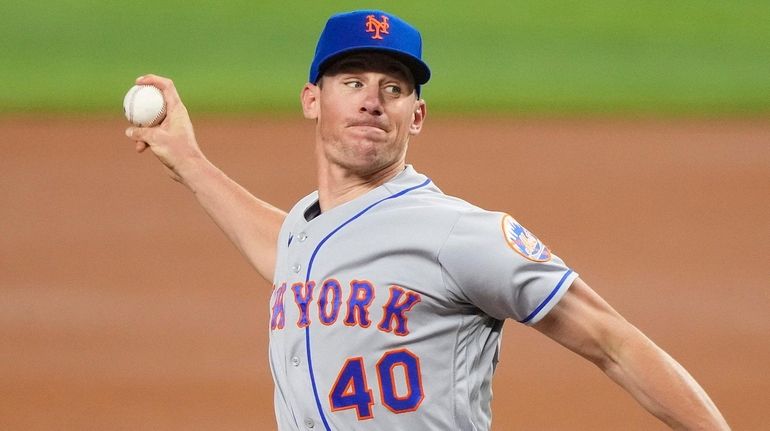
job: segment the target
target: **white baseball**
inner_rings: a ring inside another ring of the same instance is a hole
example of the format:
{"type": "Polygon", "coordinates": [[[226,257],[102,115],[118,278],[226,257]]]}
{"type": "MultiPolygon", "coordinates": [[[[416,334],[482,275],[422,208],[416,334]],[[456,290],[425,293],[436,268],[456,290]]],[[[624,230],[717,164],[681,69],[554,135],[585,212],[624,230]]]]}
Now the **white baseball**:
{"type": "Polygon", "coordinates": [[[137,126],[144,127],[150,127],[155,126],[161,123],[165,117],[166,113],[166,105],[161,91],[157,88],[151,85],[134,85],[127,93],[124,99],[124,109],[125,115],[129,122],[137,126]]]}

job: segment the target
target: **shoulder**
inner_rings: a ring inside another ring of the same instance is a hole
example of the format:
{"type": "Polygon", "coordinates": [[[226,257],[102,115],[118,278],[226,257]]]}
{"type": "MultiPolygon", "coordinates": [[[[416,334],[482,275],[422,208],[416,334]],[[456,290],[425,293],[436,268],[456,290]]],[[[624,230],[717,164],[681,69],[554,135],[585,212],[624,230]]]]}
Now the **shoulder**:
{"type": "Polygon", "coordinates": [[[400,220],[404,223],[414,227],[422,226],[435,234],[443,231],[445,235],[449,235],[455,224],[460,220],[468,217],[473,214],[490,214],[490,212],[476,206],[460,198],[444,194],[435,184],[431,183],[413,190],[397,199],[393,199],[381,206],[380,213],[384,216],[400,220]]]}

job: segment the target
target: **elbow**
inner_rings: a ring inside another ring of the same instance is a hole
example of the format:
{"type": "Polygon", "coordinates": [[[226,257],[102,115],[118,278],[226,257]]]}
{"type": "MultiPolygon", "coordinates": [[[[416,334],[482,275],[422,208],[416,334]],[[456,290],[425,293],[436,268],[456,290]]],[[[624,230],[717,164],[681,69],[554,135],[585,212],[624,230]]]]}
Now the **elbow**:
{"type": "Polygon", "coordinates": [[[587,349],[588,354],[584,357],[594,364],[606,374],[612,375],[618,372],[622,366],[623,358],[632,353],[640,338],[646,338],[639,330],[619,315],[611,317],[616,321],[611,325],[605,326],[603,331],[595,337],[595,345],[592,349],[587,349]]]}

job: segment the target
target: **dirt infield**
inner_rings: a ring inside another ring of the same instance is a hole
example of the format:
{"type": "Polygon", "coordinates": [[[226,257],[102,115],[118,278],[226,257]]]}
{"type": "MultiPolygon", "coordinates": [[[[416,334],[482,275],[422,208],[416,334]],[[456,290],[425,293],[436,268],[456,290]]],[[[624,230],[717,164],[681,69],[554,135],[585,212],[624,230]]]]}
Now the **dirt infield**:
{"type": "MultiPolygon", "coordinates": [[[[199,208],[186,190],[169,179],[151,154],[136,155],[119,119],[88,121],[74,118],[43,120],[0,118],[0,430],[273,430],[272,385],[266,355],[269,285],[262,281],[199,208]]],[[[546,242],[624,315],[685,365],[709,392],[735,429],[763,429],[770,421],[767,405],[770,381],[770,120],[720,121],[475,120],[429,119],[423,135],[412,144],[410,162],[448,192],[487,208],[509,212],[546,242]]],[[[664,430],[593,366],[531,330],[509,322],[494,388],[494,430],[664,430]]],[[[196,119],[197,135],[209,158],[252,192],[285,209],[313,188],[312,124],[285,120],[196,119]]]]}

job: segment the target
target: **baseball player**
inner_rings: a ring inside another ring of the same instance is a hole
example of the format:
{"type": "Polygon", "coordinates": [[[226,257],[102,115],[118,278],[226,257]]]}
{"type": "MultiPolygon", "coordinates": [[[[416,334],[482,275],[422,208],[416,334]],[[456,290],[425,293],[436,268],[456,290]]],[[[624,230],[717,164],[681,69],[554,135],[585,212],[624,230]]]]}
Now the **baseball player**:
{"type": "Polygon", "coordinates": [[[393,14],[371,10],[333,15],[322,30],[301,99],[304,116],[314,121],[318,190],[301,199],[287,214],[250,194],[212,165],[199,150],[187,112],[170,80],[149,74],[136,82],[160,87],[168,104],[168,116],[159,127],[127,129],[139,152],[149,148],[168,167],[172,177],[188,187],[208,213],[263,276],[274,284],[269,307],[269,358],[275,386],[274,403],[279,430],[488,430],[491,422],[491,384],[504,320],[511,319],[534,328],[596,364],[645,408],[674,429],[728,429],[728,425],[704,391],[683,368],[608,305],[568,266],[511,215],[482,209],[441,192],[438,186],[405,162],[409,140],[420,133],[428,111],[419,91],[431,76],[423,58],[420,32],[393,14]]]}

